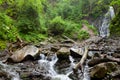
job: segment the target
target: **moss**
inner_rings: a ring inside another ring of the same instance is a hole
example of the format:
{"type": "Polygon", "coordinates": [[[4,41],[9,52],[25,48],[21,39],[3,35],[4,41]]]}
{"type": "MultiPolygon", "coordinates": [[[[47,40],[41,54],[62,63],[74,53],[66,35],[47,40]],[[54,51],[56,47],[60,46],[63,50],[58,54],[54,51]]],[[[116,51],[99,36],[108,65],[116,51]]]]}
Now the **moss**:
{"type": "Polygon", "coordinates": [[[0,40],[0,50],[4,50],[6,47],[6,41],[4,41],[0,40]]]}
{"type": "Polygon", "coordinates": [[[118,13],[116,16],[112,21],[110,25],[110,35],[113,36],[120,36],[120,9],[118,13]]]}
{"type": "Polygon", "coordinates": [[[81,30],[78,35],[79,40],[89,39],[88,38],[90,37],[88,32],[84,30],[81,30]]]}

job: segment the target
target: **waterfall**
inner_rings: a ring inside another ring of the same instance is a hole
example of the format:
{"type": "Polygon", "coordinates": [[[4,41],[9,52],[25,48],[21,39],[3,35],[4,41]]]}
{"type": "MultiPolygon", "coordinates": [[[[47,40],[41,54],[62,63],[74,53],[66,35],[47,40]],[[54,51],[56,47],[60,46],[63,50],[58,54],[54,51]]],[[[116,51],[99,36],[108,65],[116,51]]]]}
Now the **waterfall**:
{"type": "Polygon", "coordinates": [[[103,37],[108,37],[110,34],[109,28],[110,22],[114,17],[115,16],[114,9],[112,6],[110,6],[108,11],[105,15],[103,20],[102,25],[99,29],[100,36],[103,37]]]}
{"type": "MultiPolygon", "coordinates": [[[[68,76],[73,72],[71,71],[70,71],[66,74],[59,74],[54,70],[54,66],[57,61],[58,61],[57,55],[55,54],[56,55],[51,55],[51,57],[46,56],[48,57],[46,57],[44,54],[40,54],[41,59],[38,61],[39,65],[39,69],[41,70],[45,70],[45,72],[41,74],[43,74],[43,75],[51,77],[51,80],[71,80],[68,76]],[[48,60],[48,58],[49,58],[49,59],[48,60]]],[[[73,60],[71,57],[72,61],[73,61],[73,60]]],[[[70,63],[73,64],[73,62],[70,63]]]]}

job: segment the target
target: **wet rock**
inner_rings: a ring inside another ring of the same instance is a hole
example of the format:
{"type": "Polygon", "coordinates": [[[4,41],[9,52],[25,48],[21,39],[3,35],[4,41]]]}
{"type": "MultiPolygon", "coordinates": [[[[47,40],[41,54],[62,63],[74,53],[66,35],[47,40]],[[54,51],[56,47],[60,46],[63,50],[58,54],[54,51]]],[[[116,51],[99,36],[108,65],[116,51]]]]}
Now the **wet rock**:
{"type": "Polygon", "coordinates": [[[68,59],[69,58],[70,50],[69,48],[63,47],[62,48],[58,50],[57,55],[59,59],[68,59]]]}
{"type": "Polygon", "coordinates": [[[113,53],[112,56],[116,58],[120,58],[120,53],[113,53]]]}
{"type": "Polygon", "coordinates": [[[96,65],[91,69],[90,74],[92,78],[102,78],[106,76],[106,74],[116,70],[117,69],[116,65],[117,67],[117,63],[115,62],[106,62],[108,63],[103,63],[96,65]]]}
{"type": "Polygon", "coordinates": [[[114,80],[118,80],[117,79],[115,79],[114,78],[119,78],[119,79],[118,79],[119,80],[120,79],[120,71],[120,70],[116,70],[116,71],[110,73],[109,75],[112,79],[113,78],[113,79],[114,80]]]}
{"type": "Polygon", "coordinates": [[[52,46],[51,49],[51,51],[56,52],[61,48],[58,46],[52,46]]]}
{"type": "Polygon", "coordinates": [[[74,58],[81,57],[84,53],[84,52],[82,48],[70,48],[70,52],[71,56],[76,57],[74,58]]]}
{"type": "Polygon", "coordinates": [[[3,52],[0,52],[0,57],[4,57],[9,53],[8,50],[4,50],[3,52]]]}
{"type": "Polygon", "coordinates": [[[86,40],[85,42],[89,44],[94,43],[98,44],[98,43],[102,41],[103,38],[98,36],[93,36],[95,37],[92,37],[86,40]]]}
{"type": "Polygon", "coordinates": [[[29,46],[26,46],[19,50],[16,50],[10,58],[9,57],[7,61],[9,61],[12,62],[10,61],[16,62],[20,62],[26,57],[29,55],[33,57],[36,56],[39,51],[40,50],[36,47],[31,45],[27,45],[29,46]]]}
{"type": "Polygon", "coordinates": [[[100,58],[100,52],[96,51],[89,51],[88,53],[88,57],[91,58],[100,58]]]}
{"type": "Polygon", "coordinates": [[[4,76],[5,78],[7,76],[6,72],[5,72],[1,70],[0,71],[0,77],[4,76]]]}

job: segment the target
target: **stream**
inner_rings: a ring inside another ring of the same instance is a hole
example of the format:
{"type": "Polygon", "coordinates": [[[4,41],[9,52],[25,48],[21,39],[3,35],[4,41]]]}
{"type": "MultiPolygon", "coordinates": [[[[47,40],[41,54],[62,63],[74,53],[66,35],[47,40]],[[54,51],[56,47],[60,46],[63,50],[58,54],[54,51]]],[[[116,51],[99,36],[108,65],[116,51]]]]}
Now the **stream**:
{"type": "Polygon", "coordinates": [[[11,78],[11,80],[20,80],[20,77],[19,74],[14,70],[19,69],[17,67],[10,65],[5,64],[0,61],[0,65],[1,71],[5,72],[3,73],[8,75],[6,76],[9,78],[11,78]]]}
{"type": "MultiPolygon", "coordinates": [[[[73,73],[73,68],[75,64],[74,61],[75,61],[73,57],[71,56],[69,56],[69,62],[70,63],[66,64],[70,66],[63,68],[65,70],[62,70],[62,74],[57,72],[60,72],[57,70],[55,70],[55,65],[58,61],[57,55],[55,54],[48,56],[43,55],[45,54],[40,54],[40,59],[36,62],[38,62],[37,66],[39,70],[43,77],[43,78],[41,77],[42,80],[46,79],[45,80],[51,79],[49,80],[74,80],[69,77],[71,73],[72,75],[73,73]]],[[[12,65],[8,65],[1,62],[0,61],[1,71],[2,69],[4,73],[7,74],[8,79],[9,78],[11,78],[11,80],[22,80],[19,75],[21,75],[17,72],[20,70],[20,67],[16,67],[12,65]]],[[[86,64],[84,69],[83,76],[84,77],[79,76],[77,77],[81,80],[90,80],[89,71],[88,72],[89,68],[87,64],[86,64]]],[[[17,65],[19,65],[18,63],[17,65]]],[[[20,65],[22,65],[21,63],[20,65]]]]}

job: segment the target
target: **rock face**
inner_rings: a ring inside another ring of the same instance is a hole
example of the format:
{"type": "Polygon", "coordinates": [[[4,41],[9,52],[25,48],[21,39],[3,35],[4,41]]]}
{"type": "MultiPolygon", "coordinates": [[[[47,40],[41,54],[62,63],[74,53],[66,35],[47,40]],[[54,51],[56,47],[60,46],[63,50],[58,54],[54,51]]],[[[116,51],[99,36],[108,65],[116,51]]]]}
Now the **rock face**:
{"type": "Polygon", "coordinates": [[[117,67],[117,63],[115,62],[108,62],[106,63],[102,63],[94,66],[91,70],[90,74],[92,78],[101,78],[105,77],[106,74],[116,70],[117,69],[116,65],[117,67]]]}
{"type": "Polygon", "coordinates": [[[11,57],[8,59],[10,59],[14,62],[21,62],[25,57],[30,56],[34,57],[39,51],[40,50],[36,47],[31,45],[27,45],[29,46],[26,46],[19,50],[15,51],[11,57]]]}

